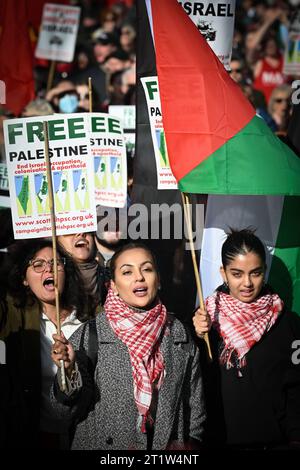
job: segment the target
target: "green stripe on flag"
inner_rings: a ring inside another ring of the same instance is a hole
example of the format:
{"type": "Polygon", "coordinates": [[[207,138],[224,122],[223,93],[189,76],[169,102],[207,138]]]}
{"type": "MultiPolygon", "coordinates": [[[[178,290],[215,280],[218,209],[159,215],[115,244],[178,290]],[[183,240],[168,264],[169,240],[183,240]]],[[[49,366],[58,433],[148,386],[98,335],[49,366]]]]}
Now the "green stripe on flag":
{"type": "Polygon", "coordinates": [[[260,117],[255,116],[243,129],[179,181],[179,189],[184,192],[197,193],[221,194],[268,195],[300,195],[300,160],[289,147],[276,137],[260,117]]]}
{"type": "Polygon", "coordinates": [[[300,197],[286,197],[284,202],[282,215],[274,254],[272,260],[271,268],[268,281],[275,291],[284,299],[287,309],[295,311],[300,315],[300,219],[299,215],[300,201],[300,197]]]}

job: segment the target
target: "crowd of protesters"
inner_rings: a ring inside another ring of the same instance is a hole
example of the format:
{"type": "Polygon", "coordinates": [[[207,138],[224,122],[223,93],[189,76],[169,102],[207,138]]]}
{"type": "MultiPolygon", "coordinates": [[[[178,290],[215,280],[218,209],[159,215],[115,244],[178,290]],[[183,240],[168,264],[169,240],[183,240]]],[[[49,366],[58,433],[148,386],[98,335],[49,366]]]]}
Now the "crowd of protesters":
{"type": "MultiPolygon", "coordinates": [[[[93,111],[107,112],[109,105],[135,105],[136,57],[136,7],[134,1],[81,1],[74,2],[81,7],[80,23],[73,62],[69,63],[57,62],[51,88],[47,90],[50,61],[34,58],[34,70],[36,99],[25,106],[21,116],[49,114],[53,112],[80,112],[89,110],[88,77],[92,78],[92,95],[93,111]]],[[[298,13],[297,2],[292,0],[288,2],[280,1],[241,0],[237,3],[230,75],[238,83],[259,114],[265,119],[272,130],[280,135],[286,134],[291,112],[292,83],[297,77],[283,74],[284,54],[287,44],[289,25],[298,13]]],[[[2,134],[0,134],[1,161],[5,161],[2,134]]],[[[9,110],[2,108],[1,119],[12,116],[9,110]]]]}
{"type": "Polygon", "coordinates": [[[94,1],[92,2],[77,2],[81,9],[80,26],[75,49],[74,59],[71,64],[57,63],[55,72],[53,86],[46,94],[48,64],[44,61],[36,59],[35,73],[37,86],[36,91],[38,97],[48,100],[55,112],[80,112],[89,110],[88,89],[88,77],[92,78],[93,100],[93,111],[100,111],[107,112],[109,105],[115,105],[134,104],[131,88],[135,86],[135,66],[136,16],[134,2],[110,2],[111,6],[103,7],[103,2],[94,1]]]}
{"type": "Polygon", "coordinates": [[[299,13],[298,2],[285,2],[280,0],[271,2],[250,0],[245,0],[238,3],[235,26],[230,74],[235,81],[239,83],[245,94],[256,109],[259,115],[264,118],[272,130],[280,136],[286,136],[292,108],[292,83],[298,77],[284,74],[284,56],[288,40],[289,26],[299,13]]]}
{"type": "MultiPolygon", "coordinates": [[[[92,93],[93,111],[108,112],[109,105],[122,105],[135,104],[136,28],[136,10],[134,1],[105,1],[99,0],[87,1],[81,0],[71,4],[81,7],[80,22],[73,61],[69,63],[57,62],[52,82],[49,89],[48,79],[49,75],[50,61],[43,59],[34,58],[35,99],[24,107],[21,116],[26,117],[56,113],[83,112],[89,110],[88,80],[91,76],[92,84],[92,93]]],[[[0,106],[0,161],[5,163],[5,155],[3,141],[2,121],[7,118],[15,117],[10,110],[5,107],[0,106]]],[[[36,39],[39,31],[35,31],[36,39]]]]}
{"type": "MultiPolygon", "coordinates": [[[[118,233],[74,234],[58,237],[59,275],[61,279],[59,290],[62,307],[62,335],[55,335],[53,260],[52,244],[48,241],[13,242],[11,218],[3,211],[3,232],[0,241],[0,248],[10,246],[0,273],[2,288],[0,299],[0,339],[6,339],[14,373],[4,378],[7,382],[1,391],[0,404],[6,443],[7,447],[69,448],[75,430],[74,448],[129,449],[176,448],[183,449],[200,448],[204,428],[205,408],[203,386],[198,352],[188,329],[169,313],[160,300],[160,281],[156,261],[151,251],[144,246],[131,244],[125,249],[118,233]],[[85,321],[93,317],[102,356],[92,357],[89,343],[95,332],[86,327],[85,321]],[[60,371],[55,379],[50,398],[50,390],[61,360],[65,361],[69,391],[62,394],[60,371]],[[140,276],[133,296],[128,300],[130,289],[130,276],[140,276]],[[52,417],[52,403],[64,420],[52,417]],[[147,361],[144,365],[140,348],[147,348],[147,361]],[[83,401],[86,408],[84,412],[76,406],[83,401]],[[165,379],[165,366],[172,371],[165,379]],[[98,313],[105,307],[107,317],[98,313]],[[74,416],[77,428],[70,427],[74,416]],[[135,345],[128,332],[132,328],[135,345]],[[153,378],[151,385],[145,376],[153,378]],[[87,395],[82,401],[82,389],[87,395]],[[72,341],[67,340],[76,331],[72,341]],[[145,335],[141,342],[140,331],[145,335]],[[32,363],[37,367],[33,374],[32,363]]],[[[82,1],[72,2],[81,7],[80,24],[73,63],[56,63],[53,83],[48,87],[49,61],[35,59],[34,72],[36,97],[24,107],[21,115],[25,117],[61,113],[88,112],[90,108],[88,78],[92,79],[92,111],[107,112],[110,105],[134,105],[136,80],[136,7],[134,1],[82,1]]],[[[237,0],[232,58],[229,73],[240,86],[259,114],[276,134],[285,139],[292,110],[292,82],[298,77],[285,75],[283,71],[289,24],[298,12],[296,1],[281,1],[237,0]]],[[[298,446],[300,441],[299,400],[294,392],[299,390],[299,369],[292,368],[291,377],[282,386],[293,384],[289,398],[296,412],[288,415],[291,431],[288,437],[283,424],[270,445],[288,445],[291,440],[298,446]]],[[[234,365],[226,358],[227,369],[217,369],[220,339],[214,337],[214,375],[234,375],[234,387],[239,388],[240,357],[234,357],[234,365]]],[[[205,312],[199,312],[194,323],[199,338],[211,328],[211,322],[205,312]]],[[[273,293],[265,290],[263,275],[266,270],[264,256],[259,252],[260,282],[255,302],[264,294],[273,300],[273,293]]],[[[15,117],[3,106],[0,111],[0,163],[5,162],[2,125],[4,119],[15,117]]],[[[226,283],[217,295],[239,299],[226,283]]],[[[257,427],[258,418],[251,439],[246,436],[241,445],[251,447],[257,427]]],[[[283,308],[281,304],[272,322],[282,326],[282,321],[276,321],[283,308]]],[[[258,446],[265,446],[265,436],[263,428],[258,446]]],[[[247,360],[251,363],[252,345],[247,350],[247,360]]],[[[233,344],[224,342],[222,351],[227,351],[233,344]]],[[[277,416],[271,415],[273,425],[278,427],[277,416]]],[[[233,436],[240,436],[239,422],[233,436]]],[[[250,244],[243,256],[253,252],[250,244]]],[[[224,402],[228,409],[237,404],[224,402]]],[[[247,419],[252,418],[246,403],[247,419]]],[[[278,399],[276,413],[283,402],[278,399]]],[[[229,444],[239,444],[235,437],[229,444]]],[[[288,340],[292,336],[286,326],[288,340]]],[[[222,428],[219,434],[231,431],[222,428]]],[[[255,343],[260,343],[265,331],[255,343]]],[[[227,444],[225,436],[220,445],[227,444]]]]}

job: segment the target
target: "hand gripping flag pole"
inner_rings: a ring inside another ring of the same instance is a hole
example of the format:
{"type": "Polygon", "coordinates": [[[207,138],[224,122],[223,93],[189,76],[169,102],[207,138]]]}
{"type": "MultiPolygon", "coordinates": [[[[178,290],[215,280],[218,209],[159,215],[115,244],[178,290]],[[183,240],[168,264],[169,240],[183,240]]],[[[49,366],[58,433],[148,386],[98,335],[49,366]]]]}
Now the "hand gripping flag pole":
{"type": "MultiPolygon", "coordinates": [[[[57,255],[56,233],[55,212],[52,181],[51,172],[51,165],[49,155],[48,123],[44,120],[43,127],[44,132],[45,152],[45,157],[47,174],[49,198],[49,203],[51,222],[52,235],[53,253],[54,284],[55,292],[56,318],[57,335],[61,335],[60,312],[58,282],[57,255]]],[[[64,365],[64,361],[62,359],[60,362],[61,369],[62,385],[62,390],[65,391],[66,389],[66,381],[64,365]]]]}
{"type": "MultiPolygon", "coordinates": [[[[188,236],[190,245],[194,271],[197,290],[200,306],[201,309],[205,309],[203,294],[202,290],[201,281],[197,264],[193,239],[192,233],[192,229],[191,216],[190,211],[191,211],[189,198],[187,194],[181,192],[184,211],[185,219],[188,231],[188,236]]],[[[212,360],[212,356],[209,339],[208,334],[209,333],[205,333],[203,337],[206,343],[208,355],[210,360],[212,360]]]]}

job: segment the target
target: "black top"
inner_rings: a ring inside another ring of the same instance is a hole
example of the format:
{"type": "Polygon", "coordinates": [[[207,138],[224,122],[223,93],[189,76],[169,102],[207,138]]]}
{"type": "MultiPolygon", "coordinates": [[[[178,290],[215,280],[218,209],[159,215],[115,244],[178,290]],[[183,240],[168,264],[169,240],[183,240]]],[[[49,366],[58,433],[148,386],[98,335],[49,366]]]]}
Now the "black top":
{"type": "MultiPolygon", "coordinates": [[[[203,364],[208,418],[206,437],[208,443],[248,446],[283,443],[290,441],[300,441],[300,364],[292,363],[293,347],[293,342],[300,339],[300,317],[294,313],[283,312],[269,331],[246,355],[247,365],[241,369],[241,375],[236,367],[227,370],[225,366],[219,364],[219,352],[222,345],[222,339],[216,330],[212,329],[209,335],[212,349],[213,359],[212,363],[203,364]]],[[[294,353],[294,363],[297,357],[294,353]]]]}

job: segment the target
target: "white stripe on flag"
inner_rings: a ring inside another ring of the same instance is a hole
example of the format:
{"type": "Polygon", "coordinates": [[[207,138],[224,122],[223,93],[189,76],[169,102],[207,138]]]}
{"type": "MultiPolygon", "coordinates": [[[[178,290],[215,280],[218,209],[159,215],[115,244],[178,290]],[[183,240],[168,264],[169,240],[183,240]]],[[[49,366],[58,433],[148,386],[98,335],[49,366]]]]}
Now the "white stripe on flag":
{"type": "Polygon", "coordinates": [[[280,224],[284,200],[284,196],[228,196],[210,195],[208,199],[201,253],[200,262],[200,269],[204,299],[212,293],[223,282],[219,270],[221,264],[221,247],[226,238],[226,233],[230,228],[239,229],[250,227],[257,229],[255,233],[265,244],[268,250],[267,260],[268,270],[269,271],[280,224]]]}

